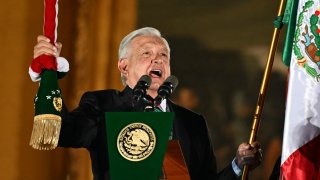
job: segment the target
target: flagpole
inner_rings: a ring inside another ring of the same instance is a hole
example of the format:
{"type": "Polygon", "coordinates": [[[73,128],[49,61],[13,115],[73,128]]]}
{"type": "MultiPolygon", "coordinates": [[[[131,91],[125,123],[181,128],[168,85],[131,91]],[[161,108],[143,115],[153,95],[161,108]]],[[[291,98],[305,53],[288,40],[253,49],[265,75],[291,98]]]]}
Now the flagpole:
{"type": "MultiPolygon", "coordinates": [[[[255,113],[253,117],[253,121],[250,135],[249,144],[252,144],[256,139],[260,123],[260,119],[263,107],[266,94],[266,91],[269,80],[271,73],[274,60],[274,58],[277,46],[281,28],[281,24],[279,27],[275,27],[273,33],[270,50],[269,52],[267,61],[263,77],[257,102],[255,113]]],[[[281,0],[278,11],[277,16],[278,17],[282,17],[284,13],[284,1],[286,0],[281,0]]],[[[244,166],[242,177],[242,180],[247,180],[248,175],[249,171],[248,166],[244,166]]]]}

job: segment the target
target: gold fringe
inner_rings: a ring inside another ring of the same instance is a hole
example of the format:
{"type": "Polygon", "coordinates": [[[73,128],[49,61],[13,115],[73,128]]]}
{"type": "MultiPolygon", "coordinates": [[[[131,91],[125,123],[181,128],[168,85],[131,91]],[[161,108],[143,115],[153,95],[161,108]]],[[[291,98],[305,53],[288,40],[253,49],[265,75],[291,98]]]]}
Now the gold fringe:
{"type": "Polygon", "coordinates": [[[42,114],[34,117],[34,123],[30,141],[29,145],[33,147],[34,149],[43,150],[51,150],[56,148],[58,143],[60,133],[61,125],[61,117],[57,115],[51,114],[42,114]]]}

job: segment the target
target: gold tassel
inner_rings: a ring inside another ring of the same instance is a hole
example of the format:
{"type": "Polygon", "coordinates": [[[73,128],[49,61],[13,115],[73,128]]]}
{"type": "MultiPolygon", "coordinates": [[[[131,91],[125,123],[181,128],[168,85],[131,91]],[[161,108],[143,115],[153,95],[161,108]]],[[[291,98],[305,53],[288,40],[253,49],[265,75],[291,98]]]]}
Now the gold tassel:
{"type": "Polygon", "coordinates": [[[34,123],[31,137],[30,142],[30,147],[31,145],[34,149],[43,150],[51,150],[56,148],[57,147],[60,133],[61,125],[61,117],[57,115],[53,114],[42,114],[34,117],[34,123]]]}

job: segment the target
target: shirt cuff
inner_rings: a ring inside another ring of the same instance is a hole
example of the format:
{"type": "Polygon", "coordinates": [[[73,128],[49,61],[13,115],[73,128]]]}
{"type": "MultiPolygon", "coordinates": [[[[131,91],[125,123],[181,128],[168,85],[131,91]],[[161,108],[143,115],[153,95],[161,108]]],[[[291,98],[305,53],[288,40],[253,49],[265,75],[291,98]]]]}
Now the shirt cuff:
{"type": "Polygon", "coordinates": [[[234,158],[232,162],[232,168],[235,173],[238,177],[242,175],[242,169],[240,169],[237,165],[235,161],[237,159],[234,158]]]}

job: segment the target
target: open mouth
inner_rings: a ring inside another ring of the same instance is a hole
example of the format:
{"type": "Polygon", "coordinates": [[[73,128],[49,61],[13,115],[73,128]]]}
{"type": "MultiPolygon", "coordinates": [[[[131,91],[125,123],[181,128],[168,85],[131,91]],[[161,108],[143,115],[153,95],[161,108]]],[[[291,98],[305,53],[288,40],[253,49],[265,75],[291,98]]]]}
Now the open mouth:
{"type": "Polygon", "coordinates": [[[153,69],[155,70],[151,70],[149,73],[150,78],[151,77],[158,78],[162,77],[162,71],[158,69],[153,69]]]}

